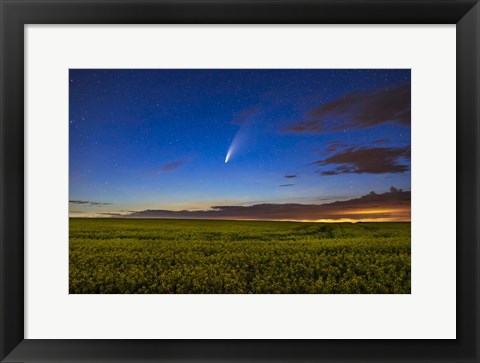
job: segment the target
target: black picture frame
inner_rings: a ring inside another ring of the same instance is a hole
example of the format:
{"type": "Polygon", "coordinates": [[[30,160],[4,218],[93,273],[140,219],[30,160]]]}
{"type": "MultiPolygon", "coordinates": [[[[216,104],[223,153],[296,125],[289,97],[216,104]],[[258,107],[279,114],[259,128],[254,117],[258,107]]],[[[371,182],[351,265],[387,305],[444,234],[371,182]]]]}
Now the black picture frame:
{"type": "Polygon", "coordinates": [[[1,92],[0,224],[1,289],[0,294],[0,359],[5,362],[181,362],[281,362],[323,361],[335,362],[480,362],[479,327],[479,138],[480,113],[479,109],[480,45],[480,6],[477,0],[341,0],[298,1],[292,0],[273,1],[157,0],[44,0],[0,0],[1,24],[1,92]],[[457,339],[451,340],[28,340],[24,339],[24,58],[24,24],[152,24],[156,23],[181,23],[202,24],[212,23],[293,24],[456,24],[457,97],[456,141],[457,149],[457,277],[457,339]]]}

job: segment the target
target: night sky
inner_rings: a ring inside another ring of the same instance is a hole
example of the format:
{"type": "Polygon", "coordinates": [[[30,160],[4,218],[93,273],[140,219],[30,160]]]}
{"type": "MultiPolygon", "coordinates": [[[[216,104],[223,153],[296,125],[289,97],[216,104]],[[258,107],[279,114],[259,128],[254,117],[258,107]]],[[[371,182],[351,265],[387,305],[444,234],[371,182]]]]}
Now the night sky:
{"type": "Polygon", "coordinates": [[[410,106],[410,70],[183,70],[121,70],[75,69],[69,71],[69,140],[70,216],[190,218],[306,220],[410,220],[410,147],[411,129],[410,106]]]}

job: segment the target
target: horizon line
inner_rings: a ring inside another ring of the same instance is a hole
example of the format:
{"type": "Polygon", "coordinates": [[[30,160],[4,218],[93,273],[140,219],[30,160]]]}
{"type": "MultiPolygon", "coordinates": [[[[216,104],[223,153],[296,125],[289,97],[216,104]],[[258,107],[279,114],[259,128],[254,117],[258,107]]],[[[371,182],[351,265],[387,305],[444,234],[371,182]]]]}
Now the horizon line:
{"type": "Polygon", "coordinates": [[[244,218],[240,219],[235,219],[203,218],[172,218],[150,217],[130,217],[127,215],[123,216],[69,216],[69,219],[106,219],[143,220],[169,220],[174,221],[178,220],[185,221],[224,221],[267,222],[286,222],[309,223],[353,223],[351,224],[360,223],[411,223],[411,219],[406,220],[398,219],[394,219],[390,220],[386,218],[355,220],[347,218],[335,219],[302,220],[294,219],[248,219],[244,218]]]}

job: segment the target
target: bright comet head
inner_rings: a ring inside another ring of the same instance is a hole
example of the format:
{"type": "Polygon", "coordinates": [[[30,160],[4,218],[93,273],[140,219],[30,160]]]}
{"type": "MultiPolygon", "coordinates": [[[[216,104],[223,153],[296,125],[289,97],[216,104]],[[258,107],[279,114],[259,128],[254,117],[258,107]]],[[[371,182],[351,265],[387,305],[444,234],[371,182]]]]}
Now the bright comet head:
{"type": "Polygon", "coordinates": [[[228,151],[225,159],[225,163],[227,163],[229,160],[231,153],[231,149],[228,150],[230,151],[228,151]]]}

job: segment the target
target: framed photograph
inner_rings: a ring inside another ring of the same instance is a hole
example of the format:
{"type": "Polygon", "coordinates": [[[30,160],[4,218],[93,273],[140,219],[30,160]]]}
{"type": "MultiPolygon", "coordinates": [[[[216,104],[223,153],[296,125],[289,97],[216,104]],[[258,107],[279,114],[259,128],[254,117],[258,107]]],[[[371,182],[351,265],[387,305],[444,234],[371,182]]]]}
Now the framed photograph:
{"type": "Polygon", "coordinates": [[[2,362],[187,361],[479,362],[479,151],[480,6],[477,1],[324,1],[276,2],[232,1],[27,1],[1,0],[1,263],[0,358],[2,362]]]}

